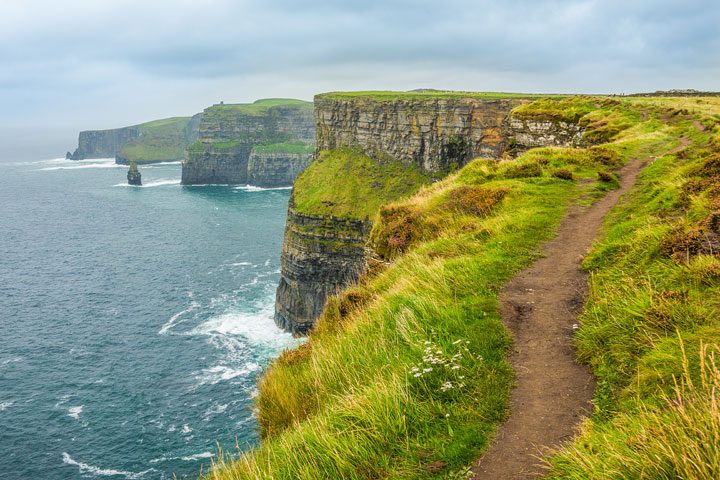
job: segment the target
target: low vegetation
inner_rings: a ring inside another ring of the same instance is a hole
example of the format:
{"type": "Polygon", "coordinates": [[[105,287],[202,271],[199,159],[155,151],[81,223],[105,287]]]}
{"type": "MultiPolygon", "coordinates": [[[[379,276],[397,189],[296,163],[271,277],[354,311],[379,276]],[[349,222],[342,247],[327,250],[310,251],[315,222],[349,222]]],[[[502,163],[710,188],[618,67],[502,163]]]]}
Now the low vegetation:
{"type": "Polygon", "coordinates": [[[135,162],[139,164],[166,161],[180,161],[183,157],[185,148],[188,144],[188,124],[191,117],[175,117],[145,123],[137,126],[140,131],[140,136],[126,145],[121,149],[120,156],[130,162],[135,162]]]}
{"type": "Polygon", "coordinates": [[[316,100],[329,99],[335,100],[352,99],[356,99],[360,98],[378,102],[392,102],[400,100],[429,100],[436,99],[441,100],[471,98],[482,100],[515,99],[521,99],[560,98],[567,97],[567,95],[551,94],[532,94],[516,93],[494,92],[472,92],[450,91],[428,90],[402,92],[394,91],[368,91],[346,92],[333,92],[321,94],[316,96],[316,100]]]}
{"type": "MultiPolygon", "coordinates": [[[[663,112],[673,126],[675,139],[683,137],[688,145],[675,153],[655,159],[645,170],[632,197],[617,208],[607,220],[606,234],[586,259],[585,265],[592,274],[591,295],[580,323],[577,340],[580,359],[590,364],[598,380],[595,413],[575,442],[552,459],[552,478],[675,478],[698,479],[720,478],[720,412],[717,406],[720,376],[716,361],[720,338],[720,172],[718,159],[720,130],[699,112],[697,118],[663,112]]],[[[678,103],[692,103],[695,99],[681,99],[678,103]]],[[[666,111],[669,103],[664,99],[660,103],[666,111]]]]}
{"type": "Polygon", "coordinates": [[[336,217],[361,219],[374,217],[381,205],[412,194],[429,181],[419,168],[405,165],[393,159],[376,160],[357,150],[349,148],[341,148],[334,150],[323,151],[296,180],[293,192],[293,199],[296,210],[301,213],[316,215],[331,215],[336,217]]]}
{"type": "MultiPolygon", "coordinates": [[[[720,340],[720,261],[712,239],[718,225],[718,180],[715,158],[720,142],[718,126],[699,112],[667,116],[671,106],[638,99],[606,102],[599,98],[578,121],[592,125],[622,123],[603,145],[580,148],[540,148],[503,162],[478,159],[433,185],[418,173],[391,162],[380,162],[350,148],[324,152],[296,182],[294,200],[302,212],[375,219],[370,244],[377,256],[362,281],[329,299],[324,312],[304,346],[283,353],[268,369],[260,383],[258,403],[263,445],[238,457],[221,454],[208,479],[464,478],[468,466],[488,445],[507,408],[513,374],[505,357],[512,340],[500,321],[497,295],[504,282],[537,257],[539,246],[551,236],[570,203],[588,203],[618,184],[613,170],[635,156],[652,160],[631,195],[608,217],[603,240],[595,246],[584,264],[591,272],[591,294],[577,334],[580,359],[590,364],[598,379],[595,414],[576,441],[551,459],[553,478],[718,478],[720,422],[716,398],[720,380],[715,356],[720,340]],[[398,187],[410,198],[389,198],[398,187]],[[679,240],[697,231],[689,247],[679,240]],[[414,179],[400,186],[392,184],[402,177],[414,179]]],[[[589,98],[579,97],[564,106],[582,111],[589,98]]]]}
{"type": "Polygon", "coordinates": [[[312,154],[316,147],[312,144],[308,144],[301,141],[289,141],[287,142],[278,143],[267,145],[261,145],[254,147],[254,151],[259,153],[278,154],[312,154]]]}

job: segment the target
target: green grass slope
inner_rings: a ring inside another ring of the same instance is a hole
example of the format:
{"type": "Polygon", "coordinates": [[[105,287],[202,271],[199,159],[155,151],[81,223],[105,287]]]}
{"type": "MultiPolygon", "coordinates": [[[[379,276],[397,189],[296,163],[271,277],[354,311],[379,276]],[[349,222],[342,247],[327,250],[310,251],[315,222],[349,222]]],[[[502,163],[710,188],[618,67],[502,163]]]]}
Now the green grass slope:
{"type": "MultiPolygon", "coordinates": [[[[296,185],[298,210],[359,216],[377,211],[370,243],[381,261],[359,283],[329,300],[324,313],[303,347],[286,352],[270,366],[260,383],[259,418],[264,438],[262,446],[238,458],[223,457],[208,479],[277,479],[460,478],[468,465],[487,447],[494,431],[505,415],[512,374],[505,357],[511,340],[500,320],[497,295],[504,282],[534,259],[542,242],[551,236],[571,201],[589,202],[617,183],[608,171],[635,156],[656,155],[676,144],[682,132],[666,106],[644,105],[641,113],[633,102],[596,100],[581,118],[599,130],[619,117],[623,128],[612,128],[609,144],[585,149],[545,148],[532,150],[517,159],[500,162],[476,160],[444,180],[426,187],[406,200],[369,204],[368,191],[354,197],[352,191],[359,173],[346,164],[368,165],[369,160],[350,150],[324,153],[338,185],[327,182],[329,176],[314,177],[312,166],[296,185]]],[[[567,108],[582,109],[587,99],[579,98],[567,108]]]]}
{"type": "MultiPolygon", "coordinates": [[[[592,274],[591,295],[581,319],[577,340],[580,359],[590,364],[598,378],[595,415],[585,425],[581,436],[552,460],[552,478],[601,479],[666,478],[701,479],[720,478],[720,412],[717,395],[720,391],[720,370],[717,363],[720,344],[720,126],[720,102],[716,99],[655,99],[650,103],[665,110],[662,115],[673,127],[672,138],[684,137],[693,143],[674,154],[655,159],[645,170],[635,191],[607,218],[605,235],[584,262],[592,274]]],[[[643,109],[648,101],[635,102],[643,109]]]]}
{"type": "Polygon", "coordinates": [[[412,194],[422,185],[429,183],[429,179],[416,167],[406,166],[399,162],[391,159],[376,160],[357,150],[349,148],[323,151],[296,180],[293,192],[293,198],[296,211],[306,214],[362,219],[374,217],[381,205],[412,194]]]}
{"type": "Polygon", "coordinates": [[[119,155],[130,162],[134,161],[140,164],[164,161],[177,161],[183,158],[185,148],[189,143],[187,129],[191,117],[173,117],[144,123],[137,126],[141,133],[140,137],[125,145],[119,155]]]}

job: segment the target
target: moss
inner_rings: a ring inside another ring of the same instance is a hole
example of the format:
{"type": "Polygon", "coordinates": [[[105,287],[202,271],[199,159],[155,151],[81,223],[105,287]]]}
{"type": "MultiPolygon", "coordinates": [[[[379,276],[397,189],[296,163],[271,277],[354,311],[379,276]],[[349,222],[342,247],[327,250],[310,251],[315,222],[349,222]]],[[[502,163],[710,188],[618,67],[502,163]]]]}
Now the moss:
{"type": "Polygon", "coordinates": [[[327,215],[341,218],[370,219],[374,217],[381,205],[414,193],[423,185],[429,183],[429,179],[416,166],[407,166],[393,159],[375,160],[359,150],[348,148],[342,148],[322,152],[295,181],[292,198],[296,209],[299,213],[315,215],[327,215]]]}

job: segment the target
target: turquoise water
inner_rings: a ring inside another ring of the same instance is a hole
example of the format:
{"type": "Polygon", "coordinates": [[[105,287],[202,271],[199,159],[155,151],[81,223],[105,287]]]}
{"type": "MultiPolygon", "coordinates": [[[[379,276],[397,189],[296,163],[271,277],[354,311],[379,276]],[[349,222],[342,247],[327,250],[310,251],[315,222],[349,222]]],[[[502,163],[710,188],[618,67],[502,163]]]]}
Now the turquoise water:
{"type": "Polygon", "coordinates": [[[181,187],[179,164],[142,167],[144,187],[124,187],[126,169],[106,160],[72,161],[54,160],[38,162],[3,162],[0,178],[0,454],[0,477],[10,479],[128,478],[133,479],[191,478],[209,465],[218,443],[227,451],[257,443],[258,435],[252,408],[256,382],[267,360],[295,341],[272,322],[274,293],[279,273],[279,257],[289,191],[223,187],[181,187]]]}

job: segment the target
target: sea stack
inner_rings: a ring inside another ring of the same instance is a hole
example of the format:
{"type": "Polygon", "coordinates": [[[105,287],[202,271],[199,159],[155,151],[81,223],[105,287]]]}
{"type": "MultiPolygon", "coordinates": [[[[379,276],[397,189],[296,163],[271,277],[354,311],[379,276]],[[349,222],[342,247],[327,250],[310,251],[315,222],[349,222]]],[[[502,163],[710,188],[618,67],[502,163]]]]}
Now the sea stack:
{"type": "Polygon", "coordinates": [[[130,162],[130,166],[127,175],[128,185],[141,186],[142,184],[141,178],[141,174],[137,166],[137,162],[133,160],[130,162]]]}

